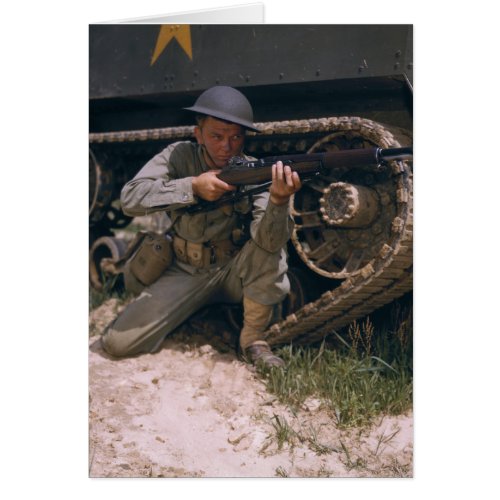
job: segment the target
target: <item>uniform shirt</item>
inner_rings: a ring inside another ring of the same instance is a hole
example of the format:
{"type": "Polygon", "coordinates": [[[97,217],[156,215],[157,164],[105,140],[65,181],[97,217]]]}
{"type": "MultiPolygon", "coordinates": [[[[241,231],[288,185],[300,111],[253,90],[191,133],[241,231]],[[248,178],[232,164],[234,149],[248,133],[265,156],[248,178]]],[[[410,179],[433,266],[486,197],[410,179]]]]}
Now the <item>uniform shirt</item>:
{"type": "Polygon", "coordinates": [[[183,212],[182,208],[198,203],[199,199],[192,192],[192,178],[210,170],[204,159],[202,146],[188,141],[173,143],[154,157],[140,170],[136,176],[123,187],[121,194],[122,209],[126,215],[133,216],[147,215],[154,212],[167,210],[171,218],[174,232],[184,239],[197,243],[230,239],[232,231],[236,228],[239,214],[247,213],[252,209],[251,237],[259,247],[273,253],[284,247],[291,234],[293,222],[289,214],[288,204],[277,206],[270,201],[268,192],[253,195],[253,207],[245,200],[234,204],[234,210],[219,208],[206,212],[191,214],[183,212]]]}

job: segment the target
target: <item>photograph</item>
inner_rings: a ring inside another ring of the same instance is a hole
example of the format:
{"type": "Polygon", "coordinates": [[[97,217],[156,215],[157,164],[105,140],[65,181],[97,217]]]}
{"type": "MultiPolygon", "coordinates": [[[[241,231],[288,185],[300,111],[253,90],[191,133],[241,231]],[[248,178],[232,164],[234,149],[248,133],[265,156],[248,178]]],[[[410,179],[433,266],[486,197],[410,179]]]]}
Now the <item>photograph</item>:
{"type": "Polygon", "coordinates": [[[89,226],[88,477],[98,478],[414,478],[413,293],[413,24],[103,24],[88,24],[89,226]]]}

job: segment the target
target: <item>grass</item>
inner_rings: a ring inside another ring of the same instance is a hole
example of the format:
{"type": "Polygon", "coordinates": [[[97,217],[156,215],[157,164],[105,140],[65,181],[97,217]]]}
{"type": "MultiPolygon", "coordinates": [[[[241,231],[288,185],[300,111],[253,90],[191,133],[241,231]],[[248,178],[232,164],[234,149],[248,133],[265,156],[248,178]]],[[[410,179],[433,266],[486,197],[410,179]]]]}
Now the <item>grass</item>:
{"type": "Polygon", "coordinates": [[[266,383],[267,389],[283,403],[296,408],[301,406],[308,397],[319,398],[332,415],[338,427],[345,428],[370,424],[376,416],[383,414],[396,415],[406,412],[412,405],[413,358],[412,323],[412,307],[396,302],[374,322],[368,317],[360,323],[355,322],[342,332],[332,332],[330,341],[325,340],[317,347],[287,345],[276,352],[286,361],[286,369],[259,368],[259,373],[266,383]]]}
{"type": "Polygon", "coordinates": [[[132,296],[132,294],[127,292],[124,287],[123,281],[123,277],[119,275],[104,279],[103,280],[104,285],[101,291],[96,290],[89,285],[89,312],[95,309],[111,298],[116,298],[123,302],[132,296]]]}

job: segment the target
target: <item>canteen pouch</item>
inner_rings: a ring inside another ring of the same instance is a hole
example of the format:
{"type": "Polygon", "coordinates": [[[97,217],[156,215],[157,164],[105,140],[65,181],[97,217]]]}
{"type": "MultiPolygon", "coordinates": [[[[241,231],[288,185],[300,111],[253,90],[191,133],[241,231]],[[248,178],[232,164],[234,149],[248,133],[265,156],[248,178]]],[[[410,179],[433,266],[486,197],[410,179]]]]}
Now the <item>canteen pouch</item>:
{"type": "Polygon", "coordinates": [[[144,285],[149,285],[155,282],[172,263],[173,259],[173,254],[172,241],[169,235],[159,235],[154,233],[148,232],[145,236],[138,249],[129,261],[129,268],[134,277],[144,285]]]}

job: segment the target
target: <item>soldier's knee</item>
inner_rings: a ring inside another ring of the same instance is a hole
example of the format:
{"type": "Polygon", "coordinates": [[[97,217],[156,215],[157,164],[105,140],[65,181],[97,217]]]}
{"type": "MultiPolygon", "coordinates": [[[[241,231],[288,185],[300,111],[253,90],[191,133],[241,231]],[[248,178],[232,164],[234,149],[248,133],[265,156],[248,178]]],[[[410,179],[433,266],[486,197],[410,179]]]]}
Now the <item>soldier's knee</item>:
{"type": "Polygon", "coordinates": [[[115,357],[124,357],[133,354],[129,344],[126,340],[125,336],[121,335],[117,332],[111,329],[110,329],[102,336],[102,344],[106,352],[111,355],[115,357]]]}

